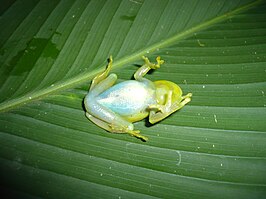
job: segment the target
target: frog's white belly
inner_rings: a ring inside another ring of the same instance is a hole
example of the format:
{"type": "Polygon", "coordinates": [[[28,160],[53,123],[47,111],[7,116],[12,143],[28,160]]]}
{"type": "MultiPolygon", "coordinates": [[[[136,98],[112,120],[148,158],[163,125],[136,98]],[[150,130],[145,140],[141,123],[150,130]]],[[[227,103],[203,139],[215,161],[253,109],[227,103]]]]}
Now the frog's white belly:
{"type": "Polygon", "coordinates": [[[134,80],[128,80],[130,81],[125,81],[115,85],[102,93],[98,96],[96,98],[97,102],[110,109],[114,112],[124,116],[127,116],[145,112],[146,108],[150,105],[156,103],[155,90],[152,86],[150,86],[145,83],[134,80]]]}

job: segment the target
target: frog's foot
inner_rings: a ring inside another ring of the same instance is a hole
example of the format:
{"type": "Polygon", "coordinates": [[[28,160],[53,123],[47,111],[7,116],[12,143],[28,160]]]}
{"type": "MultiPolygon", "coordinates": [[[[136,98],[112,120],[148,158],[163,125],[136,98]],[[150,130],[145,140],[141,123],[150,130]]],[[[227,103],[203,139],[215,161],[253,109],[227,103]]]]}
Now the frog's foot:
{"type": "Polygon", "coordinates": [[[110,131],[114,133],[126,133],[130,135],[140,139],[144,141],[147,141],[148,139],[147,137],[140,135],[140,131],[138,130],[133,130],[133,125],[129,127],[118,126],[113,124],[110,124],[109,127],[110,127],[110,131]]]}
{"type": "Polygon", "coordinates": [[[146,65],[152,69],[156,69],[160,68],[160,64],[161,66],[164,62],[164,60],[161,60],[160,56],[159,56],[156,58],[157,64],[151,63],[147,57],[143,56],[142,57],[145,62],[145,66],[146,65]]]}
{"type": "Polygon", "coordinates": [[[125,127],[113,124],[110,124],[108,125],[110,129],[109,131],[113,133],[124,133],[128,130],[126,129],[129,129],[129,127],[125,127]]]}
{"type": "Polygon", "coordinates": [[[147,137],[140,135],[140,131],[136,130],[135,131],[133,130],[128,130],[130,131],[126,132],[127,133],[130,135],[135,137],[141,139],[141,140],[146,142],[148,139],[147,137]]]}

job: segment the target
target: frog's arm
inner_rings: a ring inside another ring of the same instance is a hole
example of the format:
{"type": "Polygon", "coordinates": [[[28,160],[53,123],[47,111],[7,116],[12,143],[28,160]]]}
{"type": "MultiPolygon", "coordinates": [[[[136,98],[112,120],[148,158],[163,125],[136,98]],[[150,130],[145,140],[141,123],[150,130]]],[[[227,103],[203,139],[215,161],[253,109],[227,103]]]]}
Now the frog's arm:
{"type": "Polygon", "coordinates": [[[177,101],[176,102],[172,102],[172,91],[168,91],[166,103],[165,105],[155,104],[157,105],[151,105],[150,104],[149,109],[151,109],[149,116],[149,122],[153,124],[162,120],[171,114],[185,106],[185,105],[191,101],[192,94],[190,93],[185,96],[182,96],[181,100],[182,100],[181,102],[177,101]]]}
{"type": "Polygon", "coordinates": [[[169,81],[163,80],[158,80],[160,81],[155,81],[154,84],[156,88],[157,102],[157,104],[151,105],[147,108],[150,109],[149,120],[152,124],[157,122],[161,120],[178,110],[185,106],[187,103],[191,101],[192,94],[190,93],[184,96],[182,96],[182,91],[180,87],[174,83],[169,81]]]}
{"type": "Polygon", "coordinates": [[[142,78],[145,76],[150,69],[156,69],[160,68],[160,65],[164,63],[164,60],[161,60],[159,56],[156,58],[157,64],[150,63],[149,59],[146,57],[144,56],[142,57],[145,63],[135,72],[134,77],[136,80],[141,81],[145,78],[142,78]]]}

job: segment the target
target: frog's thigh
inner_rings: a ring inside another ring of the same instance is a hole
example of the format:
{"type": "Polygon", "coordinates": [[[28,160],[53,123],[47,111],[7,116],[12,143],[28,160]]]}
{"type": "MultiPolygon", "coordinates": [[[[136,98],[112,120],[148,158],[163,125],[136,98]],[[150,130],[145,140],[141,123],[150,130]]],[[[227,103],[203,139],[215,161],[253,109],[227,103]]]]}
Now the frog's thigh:
{"type": "Polygon", "coordinates": [[[96,96],[98,95],[109,88],[113,86],[117,79],[117,75],[113,73],[111,74],[105,79],[98,83],[90,92],[92,95],[96,96]]]}
{"type": "Polygon", "coordinates": [[[103,106],[96,101],[93,97],[89,97],[88,100],[89,101],[88,106],[89,114],[91,115],[98,120],[100,120],[108,124],[111,130],[107,129],[109,131],[119,133],[126,133],[131,130],[132,132],[133,128],[133,124],[122,118],[122,117],[115,113],[111,110],[104,106],[103,106]]]}
{"type": "Polygon", "coordinates": [[[104,80],[108,75],[112,67],[112,63],[113,61],[112,56],[110,56],[108,65],[107,65],[106,69],[102,72],[100,73],[95,77],[94,78],[91,84],[90,89],[91,90],[100,82],[104,80]]]}
{"type": "Polygon", "coordinates": [[[109,124],[101,120],[96,118],[96,117],[93,116],[88,113],[86,113],[87,118],[93,122],[93,123],[102,128],[110,132],[112,129],[111,129],[109,124]]]}
{"type": "Polygon", "coordinates": [[[112,129],[110,124],[99,119],[93,116],[88,113],[86,113],[87,118],[93,122],[93,123],[106,130],[110,132],[119,133],[126,133],[132,136],[134,136],[138,138],[144,140],[142,141],[147,141],[148,139],[148,138],[139,134],[139,131],[130,130],[124,131],[114,131],[114,129],[113,127],[112,129]]]}

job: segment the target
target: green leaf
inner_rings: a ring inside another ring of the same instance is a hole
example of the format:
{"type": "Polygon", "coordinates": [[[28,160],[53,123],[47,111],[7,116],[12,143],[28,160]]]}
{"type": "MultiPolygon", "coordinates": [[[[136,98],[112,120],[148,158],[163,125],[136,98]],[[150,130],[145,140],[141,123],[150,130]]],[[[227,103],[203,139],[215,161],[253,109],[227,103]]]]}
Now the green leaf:
{"type": "Polygon", "coordinates": [[[44,0],[14,1],[3,0],[1,4],[0,15],[0,86],[0,169],[1,189],[16,198],[208,198],[266,198],[266,97],[266,1],[192,1],[131,0],[127,1],[81,0],[48,1],[44,0]],[[179,84],[185,94],[189,92],[193,93],[192,101],[181,110],[155,125],[149,125],[145,120],[135,123],[135,128],[150,139],[146,143],[124,134],[111,134],[96,126],[86,119],[83,104],[83,98],[87,93],[91,79],[104,68],[110,55],[114,58],[113,72],[117,73],[120,81],[130,79],[142,61],[140,56],[145,55],[154,60],[159,54],[166,62],[162,67],[146,77],[152,80],[165,79],[179,84]]]}

